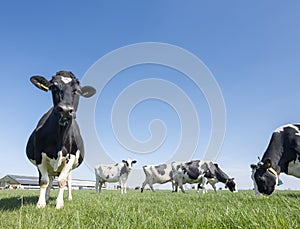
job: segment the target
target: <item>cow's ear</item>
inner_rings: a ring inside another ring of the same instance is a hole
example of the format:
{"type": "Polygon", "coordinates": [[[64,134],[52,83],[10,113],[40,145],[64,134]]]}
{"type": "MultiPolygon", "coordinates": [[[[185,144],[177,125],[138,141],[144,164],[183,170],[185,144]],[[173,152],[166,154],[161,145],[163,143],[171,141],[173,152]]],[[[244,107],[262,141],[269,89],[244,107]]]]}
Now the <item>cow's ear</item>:
{"type": "Polygon", "coordinates": [[[272,167],[272,164],[270,159],[266,159],[264,163],[264,165],[268,168],[272,167]]]}
{"type": "Polygon", "coordinates": [[[259,166],[255,164],[251,164],[250,167],[253,169],[257,169],[258,167],[259,166]]]}
{"type": "Polygon", "coordinates": [[[96,89],[90,86],[83,86],[85,87],[81,87],[81,96],[88,98],[92,96],[96,93],[96,89]]]}
{"type": "Polygon", "coordinates": [[[137,163],[137,161],[135,160],[133,160],[132,163],[133,164],[137,163]]]}
{"type": "Polygon", "coordinates": [[[37,87],[42,90],[47,92],[48,91],[51,84],[49,81],[42,76],[32,76],[30,79],[31,82],[37,87]]]}

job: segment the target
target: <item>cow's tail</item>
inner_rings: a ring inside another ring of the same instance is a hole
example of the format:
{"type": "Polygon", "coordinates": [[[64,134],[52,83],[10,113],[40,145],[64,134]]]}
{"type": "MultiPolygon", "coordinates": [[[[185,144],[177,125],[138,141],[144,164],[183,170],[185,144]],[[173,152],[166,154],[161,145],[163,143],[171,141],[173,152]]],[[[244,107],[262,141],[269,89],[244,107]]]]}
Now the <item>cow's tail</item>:
{"type": "Polygon", "coordinates": [[[142,167],[144,172],[146,176],[150,174],[149,173],[147,169],[147,167],[150,167],[147,165],[145,165],[142,167]]]}

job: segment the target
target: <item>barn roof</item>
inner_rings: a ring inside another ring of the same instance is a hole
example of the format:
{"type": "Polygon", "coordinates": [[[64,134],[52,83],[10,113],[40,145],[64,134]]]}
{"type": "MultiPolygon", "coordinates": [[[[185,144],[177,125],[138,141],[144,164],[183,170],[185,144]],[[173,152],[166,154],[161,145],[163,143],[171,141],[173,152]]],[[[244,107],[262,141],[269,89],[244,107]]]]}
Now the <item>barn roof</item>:
{"type": "MultiPolygon", "coordinates": [[[[0,181],[4,180],[14,184],[26,185],[33,186],[39,186],[38,177],[34,176],[15,175],[12,175],[10,174],[0,179],[0,181]]],[[[76,179],[72,179],[72,186],[75,187],[94,187],[95,185],[95,181],[85,180],[76,179]]],[[[56,177],[53,181],[53,186],[58,186],[57,178],[56,177]]]]}
{"type": "Polygon", "coordinates": [[[8,174],[10,175],[7,175],[0,180],[10,180],[10,182],[16,182],[16,184],[27,185],[38,185],[38,177],[32,176],[15,175],[14,175],[8,174]]]}

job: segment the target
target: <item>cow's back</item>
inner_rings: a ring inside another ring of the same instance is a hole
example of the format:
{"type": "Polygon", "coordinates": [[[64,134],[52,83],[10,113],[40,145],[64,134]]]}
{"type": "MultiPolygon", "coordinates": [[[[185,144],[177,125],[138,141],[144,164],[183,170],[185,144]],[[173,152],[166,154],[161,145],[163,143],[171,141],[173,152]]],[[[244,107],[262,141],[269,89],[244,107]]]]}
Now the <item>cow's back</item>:
{"type": "Polygon", "coordinates": [[[96,166],[95,171],[95,175],[99,177],[102,181],[109,182],[118,182],[119,180],[122,164],[108,165],[103,164],[101,165],[96,166]]]}
{"type": "Polygon", "coordinates": [[[172,172],[172,168],[171,165],[167,164],[163,164],[161,165],[155,166],[151,166],[150,168],[154,183],[165,183],[171,181],[172,177],[171,176],[172,172]]]}

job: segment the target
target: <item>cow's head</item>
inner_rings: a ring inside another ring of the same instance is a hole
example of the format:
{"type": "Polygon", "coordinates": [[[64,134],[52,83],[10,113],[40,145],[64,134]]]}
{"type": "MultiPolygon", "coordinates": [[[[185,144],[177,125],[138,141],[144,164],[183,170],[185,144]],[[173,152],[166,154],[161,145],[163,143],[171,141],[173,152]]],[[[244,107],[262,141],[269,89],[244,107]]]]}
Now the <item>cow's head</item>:
{"type": "Polygon", "coordinates": [[[230,178],[226,180],[226,186],[224,187],[226,187],[232,192],[237,192],[238,190],[237,191],[237,186],[234,180],[234,178],[230,178]]]}
{"type": "Polygon", "coordinates": [[[87,86],[81,87],[78,80],[72,72],[62,71],[58,71],[54,77],[49,81],[42,76],[32,76],[30,79],[31,82],[40,89],[44,91],[51,90],[53,100],[54,110],[59,116],[59,124],[62,126],[66,126],[73,117],[74,119],[77,110],[80,96],[86,97],[90,97],[96,93],[96,91],[92,86],[87,86]]]}
{"type": "Polygon", "coordinates": [[[122,160],[122,161],[126,167],[127,171],[131,171],[133,164],[134,164],[138,161],[130,159],[129,159],[125,160],[122,160]]]}
{"type": "Polygon", "coordinates": [[[269,195],[272,194],[275,189],[275,188],[278,183],[278,175],[276,171],[272,168],[272,164],[270,159],[268,159],[263,162],[259,162],[258,164],[251,164],[250,166],[252,169],[252,173],[251,177],[254,183],[254,190],[256,195],[261,194],[265,195],[269,195]]]}

